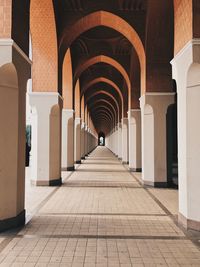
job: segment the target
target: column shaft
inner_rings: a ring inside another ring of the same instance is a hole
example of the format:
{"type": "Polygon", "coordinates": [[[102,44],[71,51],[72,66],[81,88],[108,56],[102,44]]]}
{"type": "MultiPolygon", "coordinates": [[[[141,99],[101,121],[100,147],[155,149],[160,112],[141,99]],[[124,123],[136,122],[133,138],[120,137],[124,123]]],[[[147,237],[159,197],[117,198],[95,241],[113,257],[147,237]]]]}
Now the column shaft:
{"type": "Polygon", "coordinates": [[[58,93],[30,93],[30,104],[32,108],[31,125],[32,123],[32,156],[31,177],[32,183],[36,185],[61,185],[61,116],[62,100],[58,93]]]}
{"type": "Polygon", "coordinates": [[[0,119],[1,130],[0,131],[0,211],[0,232],[12,228],[17,227],[25,223],[24,199],[25,195],[25,125],[26,103],[26,91],[27,81],[30,77],[31,73],[31,63],[18,46],[10,39],[1,39],[0,43],[0,119]]]}
{"type": "Polygon", "coordinates": [[[118,137],[117,135],[118,143],[118,157],[121,161],[122,157],[122,124],[120,123],[118,123],[118,137]]]}
{"type": "Polygon", "coordinates": [[[128,118],[123,118],[122,121],[122,162],[125,164],[127,164],[129,160],[128,157],[128,152],[129,154],[128,149],[128,118]]]}
{"type": "Polygon", "coordinates": [[[177,83],[177,89],[178,101],[177,105],[178,121],[178,159],[179,203],[179,222],[187,228],[200,231],[200,197],[199,190],[200,186],[199,171],[200,139],[199,113],[200,91],[200,39],[194,39],[189,42],[172,61],[173,73],[173,77],[177,83]]]}
{"type": "Polygon", "coordinates": [[[74,170],[74,110],[63,110],[62,113],[62,168],[63,170],[72,171],[74,170]]]}
{"type": "Polygon", "coordinates": [[[81,162],[81,118],[75,118],[75,146],[74,150],[75,154],[75,162],[78,164],[82,163],[81,162]]]}
{"type": "Polygon", "coordinates": [[[128,111],[129,129],[129,169],[132,171],[137,172],[141,172],[141,111],[138,109],[128,111]]]}
{"type": "Polygon", "coordinates": [[[141,97],[140,101],[142,120],[142,177],[144,184],[145,184],[157,187],[167,187],[167,178],[166,141],[166,119],[167,109],[170,104],[174,103],[174,93],[147,93],[141,97]]]}

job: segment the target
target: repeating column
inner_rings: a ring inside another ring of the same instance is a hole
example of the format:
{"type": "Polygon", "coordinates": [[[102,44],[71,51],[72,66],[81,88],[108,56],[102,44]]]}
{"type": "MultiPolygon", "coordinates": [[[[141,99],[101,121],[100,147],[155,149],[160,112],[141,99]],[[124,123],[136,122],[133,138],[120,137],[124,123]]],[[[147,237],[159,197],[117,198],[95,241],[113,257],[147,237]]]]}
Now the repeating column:
{"type": "Polygon", "coordinates": [[[58,93],[30,93],[30,104],[32,108],[31,122],[32,128],[32,155],[31,176],[31,180],[33,184],[38,185],[52,185],[52,186],[61,184],[61,119],[62,99],[58,93]]]}
{"type": "Polygon", "coordinates": [[[167,156],[166,147],[166,119],[167,109],[170,104],[174,103],[174,93],[147,93],[140,98],[141,115],[142,121],[142,175],[143,183],[149,185],[157,187],[167,187],[167,163],[166,154],[167,156]]]}
{"type": "Polygon", "coordinates": [[[14,42],[12,39],[2,39],[0,43],[0,119],[1,130],[0,131],[0,148],[1,152],[0,159],[0,202],[1,206],[0,211],[0,231],[2,231],[14,227],[22,225],[25,223],[25,211],[24,207],[25,185],[25,128],[26,100],[26,90],[27,82],[31,74],[31,63],[28,58],[14,42]]]}
{"type": "Polygon", "coordinates": [[[129,130],[129,169],[132,171],[137,172],[141,172],[141,113],[140,109],[133,109],[128,112],[129,130]]]}
{"type": "Polygon", "coordinates": [[[75,153],[75,162],[78,164],[82,163],[81,162],[81,118],[75,118],[75,145],[74,149],[75,153]]]}
{"type": "Polygon", "coordinates": [[[128,158],[128,152],[129,154],[128,149],[128,118],[123,118],[122,121],[122,163],[127,164],[129,159],[128,158]]]}
{"type": "Polygon", "coordinates": [[[74,170],[74,110],[70,110],[64,109],[62,112],[62,168],[63,170],[72,171],[74,170]]]}
{"type": "Polygon", "coordinates": [[[188,228],[200,231],[200,196],[199,192],[200,184],[199,170],[200,140],[199,107],[200,99],[200,39],[196,39],[190,41],[179,53],[172,61],[173,73],[173,77],[177,83],[177,89],[178,101],[177,105],[178,121],[178,163],[179,185],[179,222],[188,228]]]}

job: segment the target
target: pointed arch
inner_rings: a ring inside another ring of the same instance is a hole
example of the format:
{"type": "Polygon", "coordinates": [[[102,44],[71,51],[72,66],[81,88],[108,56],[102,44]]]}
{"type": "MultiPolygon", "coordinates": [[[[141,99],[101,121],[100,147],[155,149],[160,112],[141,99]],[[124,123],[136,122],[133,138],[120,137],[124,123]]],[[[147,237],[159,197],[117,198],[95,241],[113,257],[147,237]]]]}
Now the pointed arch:
{"type": "Polygon", "coordinates": [[[75,23],[70,27],[66,28],[66,29],[63,33],[60,44],[60,48],[61,54],[64,54],[66,50],[72,43],[76,38],[84,32],[98,26],[104,26],[115,30],[120,33],[127,38],[135,49],[139,59],[141,71],[141,89],[143,94],[146,89],[145,81],[146,71],[146,63],[145,52],[144,47],[140,38],[138,34],[135,30],[130,24],[120,17],[110,12],[105,11],[97,11],[83,17],[75,23]]]}

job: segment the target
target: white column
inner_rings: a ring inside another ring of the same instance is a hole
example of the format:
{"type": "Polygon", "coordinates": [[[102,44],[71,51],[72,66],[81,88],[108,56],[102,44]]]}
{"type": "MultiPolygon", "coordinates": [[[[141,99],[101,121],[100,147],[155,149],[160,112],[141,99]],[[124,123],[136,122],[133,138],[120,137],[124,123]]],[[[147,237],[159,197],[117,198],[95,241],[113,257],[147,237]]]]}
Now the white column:
{"type": "Polygon", "coordinates": [[[118,126],[115,127],[114,140],[115,154],[118,158],[118,126]]]}
{"type": "Polygon", "coordinates": [[[118,123],[118,137],[117,135],[118,143],[118,157],[121,161],[122,157],[122,127],[121,123],[118,123]]]}
{"type": "Polygon", "coordinates": [[[86,123],[82,122],[81,127],[81,159],[85,159],[85,124],[86,123]]]}
{"type": "Polygon", "coordinates": [[[88,134],[87,129],[88,131],[88,127],[85,123],[84,136],[85,140],[84,145],[85,145],[84,150],[85,152],[84,153],[86,157],[88,154],[88,134]]]}
{"type": "Polygon", "coordinates": [[[157,187],[167,187],[167,177],[166,140],[166,118],[167,110],[169,105],[174,103],[174,93],[162,93],[147,93],[140,98],[140,102],[142,123],[142,175],[143,183],[149,185],[157,187]]]}
{"type": "Polygon", "coordinates": [[[200,39],[196,39],[189,42],[176,56],[171,63],[173,68],[173,78],[177,81],[178,109],[178,163],[179,185],[179,221],[187,228],[188,228],[200,231],[200,177],[199,172],[200,160],[200,125],[199,121],[200,85],[200,39]]]}
{"type": "Polygon", "coordinates": [[[10,39],[0,39],[0,126],[0,204],[0,232],[10,228],[20,226],[25,223],[25,211],[24,207],[25,185],[25,125],[26,117],[25,119],[26,109],[26,91],[27,81],[30,77],[31,73],[31,63],[29,59],[19,47],[10,39]]]}
{"type": "Polygon", "coordinates": [[[61,185],[61,115],[62,101],[60,95],[57,93],[30,93],[30,104],[32,108],[31,125],[32,123],[32,156],[31,177],[32,183],[36,185],[61,185]]]}
{"type": "Polygon", "coordinates": [[[133,109],[128,111],[129,131],[129,167],[130,171],[139,172],[141,172],[141,113],[140,109],[133,109]]]}
{"type": "Polygon", "coordinates": [[[129,154],[128,149],[128,118],[123,118],[122,121],[122,163],[127,164],[129,160],[128,157],[128,152],[129,154]]]}
{"type": "Polygon", "coordinates": [[[75,139],[74,148],[74,158],[76,163],[79,164],[81,163],[81,118],[75,118],[75,137],[74,141],[75,139]]]}
{"type": "Polygon", "coordinates": [[[89,145],[90,147],[90,130],[88,126],[87,131],[87,154],[89,154],[90,150],[89,145]]]}
{"type": "Polygon", "coordinates": [[[69,171],[73,171],[74,169],[74,110],[70,110],[64,109],[62,111],[62,170],[69,171]]]}
{"type": "Polygon", "coordinates": [[[89,129],[89,152],[90,154],[93,149],[93,137],[91,129],[89,129]]]}

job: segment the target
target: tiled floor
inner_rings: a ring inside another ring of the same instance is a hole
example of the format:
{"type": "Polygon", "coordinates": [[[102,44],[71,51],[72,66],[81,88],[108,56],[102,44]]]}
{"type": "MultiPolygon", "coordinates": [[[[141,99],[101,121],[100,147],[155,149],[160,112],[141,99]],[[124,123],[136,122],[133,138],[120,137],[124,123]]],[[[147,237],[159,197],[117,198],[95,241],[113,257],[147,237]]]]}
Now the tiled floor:
{"type": "MultiPolygon", "coordinates": [[[[194,242],[196,237],[194,233],[184,233],[176,223],[178,194],[176,190],[143,188],[134,177],[120,163],[108,149],[99,146],[72,175],[66,178],[62,187],[58,188],[31,188],[27,190],[27,199],[26,203],[29,214],[33,217],[25,227],[18,231],[4,234],[0,236],[0,266],[53,266],[88,267],[149,266],[200,266],[200,249],[194,242]]],[[[65,178],[68,174],[64,173],[65,178]]]]}

